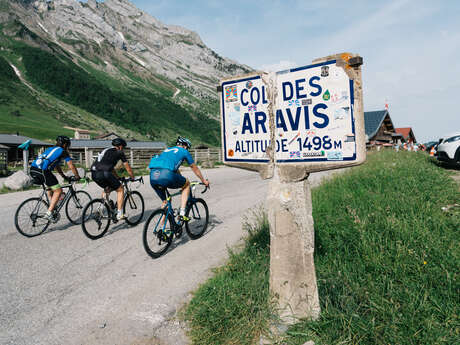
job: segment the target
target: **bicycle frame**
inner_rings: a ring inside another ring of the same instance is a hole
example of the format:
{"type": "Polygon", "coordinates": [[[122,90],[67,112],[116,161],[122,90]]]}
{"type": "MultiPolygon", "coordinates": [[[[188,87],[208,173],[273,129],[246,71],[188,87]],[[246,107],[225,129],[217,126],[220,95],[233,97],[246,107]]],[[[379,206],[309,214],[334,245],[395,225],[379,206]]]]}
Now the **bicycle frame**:
{"type": "MultiPolygon", "coordinates": [[[[115,210],[110,203],[110,193],[115,191],[111,189],[110,191],[105,191],[104,189],[104,199],[108,206],[109,207],[110,215],[113,219],[113,217],[115,210]]],[[[128,183],[130,179],[122,178],[120,180],[124,187],[123,190],[123,200],[129,195],[131,191],[130,186],[128,183]]],[[[131,199],[128,199],[129,203],[132,208],[137,208],[135,204],[131,199]]],[[[134,180],[133,182],[140,181],[138,182],[144,183],[143,178],[144,177],[140,177],[140,178],[134,180]]]]}
{"type": "MultiPolygon", "coordinates": [[[[59,213],[69,199],[75,195],[74,183],[76,183],[76,181],[66,184],[61,186],[62,189],[67,188],[69,189],[67,193],[65,193],[64,198],[58,201],[54,210],[55,212],[59,213]]],[[[49,199],[47,191],[52,190],[43,184],[42,185],[42,191],[40,195],[40,199],[45,199],[47,204],[49,205],[50,203],[50,199],[49,199]]],[[[85,179],[85,183],[83,189],[89,183],[85,179]]],[[[36,207],[38,207],[39,203],[38,202],[36,207]]],[[[34,209],[35,213],[36,209],[34,209]]]]}
{"type": "MultiPolygon", "coordinates": [[[[166,196],[167,203],[165,207],[166,209],[166,219],[170,214],[172,217],[174,229],[180,228],[183,226],[183,222],[177,223],[175,217],[176,215],[173,208],[172,203],[172,197],[179,195],[181,195],[182,191],[179,191],[171,195],[167,188],[165,188],[166,196]]],[[[190,192],[189,197],[187,201],[186,208],[187,210],[191,202],[195,199],[194,195],[194,191],[196,187],[199,183],[197,182],[191,182],[189,188],[190,188],[190,192]]],[[[155,227],[155,229],[158,229],[158,226],[161,221],[164,221],[165,217],[161,217],[155,227]]],[[[161,230],[165,230],[164,229],[166,225],[166,222],[164,222],[163,227],[161,230]]],[[[206,189],[201,193],[203,193],[207,190],[207,186],[206,189]]]]}

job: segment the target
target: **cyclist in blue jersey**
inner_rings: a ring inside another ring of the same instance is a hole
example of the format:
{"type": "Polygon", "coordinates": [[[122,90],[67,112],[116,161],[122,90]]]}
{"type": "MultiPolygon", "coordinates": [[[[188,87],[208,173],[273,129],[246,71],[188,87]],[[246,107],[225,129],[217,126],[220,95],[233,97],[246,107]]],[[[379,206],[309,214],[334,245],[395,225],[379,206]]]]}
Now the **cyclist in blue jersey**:
{"type": "Polygon", "coordinates": [[[52,172],[54,168],[65,180],[70,180],[70,178],[64,174],[60,166],[61,161],[64,160],[72,171],[76,179],[79,181],[80,177],[76,168],[72,163],[72,159],[69,154],[68,149],[71,143],[70,138],[66,136],[58,136],[56,140],[56,145],[47,149],[32,162],[30,169],[30,174],[35,184],[44,184],[49,187],[48,192],[50,203],[48,210],[44,217],[52,221],[53,217],[53,211],[62,193],[62,189],[58,181],[52,172]]]}
{"type": "Polygon", "coordinates": [[[185,160],[190,166],[195,175],[201,180],[203,184],[209,187],[209,181],[204,178],[200,170],[197,166],[188,150],[191,148],[191,142],[187,139],[179,136],[176,142],[176,146],[168,148],[159,155],[152,157],[149,165],[150,171],[150,183],[152,187],[163,202],[162,208],[166,206],[166,194],[164,188],[182,188],[181,200],[181,204],[179,216],[180,219],[185,221],[189,220],[185,216],[185,210],[187,201],[190,194],[190,184],[189,180],[182,176],[178,169],[185,160]]]}

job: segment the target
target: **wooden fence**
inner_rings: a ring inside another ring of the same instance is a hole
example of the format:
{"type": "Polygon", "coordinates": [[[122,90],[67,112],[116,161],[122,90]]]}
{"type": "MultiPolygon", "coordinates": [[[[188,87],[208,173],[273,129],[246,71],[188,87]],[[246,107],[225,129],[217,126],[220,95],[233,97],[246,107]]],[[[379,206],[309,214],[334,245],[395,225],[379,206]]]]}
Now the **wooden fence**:
{"type": "MultiPolygon", "coordinates": [[[[145,150],[137,149],[125,149],[124,151],[129,163],[132,167],[139,168],[147,167],[152,156],[159,154],[164,150],[144,149],[145,150]]],[[[221,162],[222,160],[221,148],[211,148],[209,149],[191,149],[190,152],[196,164],[221,162]]],[[[93,149],[85,148],[85,150],[69,150],[74,162],[78,163],[87,168],[89,168],[94,160],[97,159],[98,154],[103,150],[101,149],[93,149]]]]}

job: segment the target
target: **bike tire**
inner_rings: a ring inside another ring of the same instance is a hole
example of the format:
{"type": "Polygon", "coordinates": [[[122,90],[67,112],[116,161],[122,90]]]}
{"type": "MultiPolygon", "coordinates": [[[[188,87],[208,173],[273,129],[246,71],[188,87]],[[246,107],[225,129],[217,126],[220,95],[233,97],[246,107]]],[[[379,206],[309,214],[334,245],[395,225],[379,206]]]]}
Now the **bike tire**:
{"type": "Polygon", "coordinates": [[[104,199],[94,199],[88,203],[83,210],[82,215],[82,229],[85,235],[90,239],[95,240],[101,238],[107,231],[111,222],[111,214],[109,208],[104,199]]]}
{"type": "Polygon", "coordinates": [[[126,221],[130,226],[134,226],[138,224],[142,220],[144,212],[144,200],[140,192],[134,191],[130,191],[125,197],[123,204],[123,212],[126,216],[126,221]]]}
{"type": "Polygon", "coordinates": [[[170,246],[172,242],[173,236],[174,223],[171,215],[166,215],[166,209],[158,209],[152,213],[146,222],[144,227],[143,234],[143,242],[144,248],[148,255],[153,258],[157,258],[163,255],[167,251],[170,246]],[[162,217],[166,217],[166,224],[164,227],[160,224],[162,217]],[[158,248],[154,246],[158,243],[158,248]]]}
{"type": "Polygon", "coordinates": [[[82,191],[76,191],[75,194],[70,197],[67,201],[65,208],[66,215],[69,221],[74,224],[81,224],[81,218],[83,211],[84,207],[91,201],[91,197],[88,192],[82,191]]]}
{"type": "Polygon", "coordinates": [[[187,233],[191,239],[198,239],[203,235],[207,228],[209,221],[209,214],[208,207],[206,203],[203,199],[198,198],[191,201],[190,206],[187,210],[186,215],[190,220],[185,223],[185,226],[187,233]]]}
{"type": "Polygon", "coordinates": [[[42,217],[47,211],[49,206],[47,202],[40,198],[36,197],[34,198],[30,198],[26,200],[21,203],[16,211],[14,219],[15,219],[15,226],[19,233],[26,237],[33,237],[37,236],[41,234],[46,230],[50,223],[50,221],[42,217]],[[38,220],[38,226],[36,223],[38,220]]]}

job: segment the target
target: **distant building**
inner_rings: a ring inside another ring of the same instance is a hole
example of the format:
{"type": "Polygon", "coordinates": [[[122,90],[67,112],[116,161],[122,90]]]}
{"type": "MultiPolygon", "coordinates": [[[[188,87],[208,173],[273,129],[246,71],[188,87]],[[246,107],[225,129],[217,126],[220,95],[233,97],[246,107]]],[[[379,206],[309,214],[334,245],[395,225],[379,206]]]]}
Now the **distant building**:
{"type": "Polygon", "coordinates": [[[405,143],[406,142],[409,144],[413,143],[411,144],[417,143],[415,136],[411,127],[407,127],[403,128],[396,128],[395,131],[403,137],[405,143]]]}
{"type": "Polygon", "coordinates": [[[22,149],[19,149],[18,146],[28,140],[32,140],[29,149],[29,153],[30,151],[29,157],[31,158],[35,157],[38,151],[43,148],[53,146],[53,144],[48,143],[41,141],[37,139],[31,138],[25,136],[8,134],[0,134],[0,144],[9,147],[8,154],[8,161],[12,162],[13,161],[22,161],[23,159],[22,149]]]}
{"type": "Polygon", "coordinates": [[[74,138],[77,139],[91,139],[90,135],[90,131],[89,130],[79,129],[75,129],[74,138]]]}
{"type": "Polygon", "coordinates": [[[379,146],[392,146],[400,141],[402,137],[401,135],[395,132],[395,128],[391,119],[389,112],[385,108],[385,110],[366,112],[364,112],[365,131],[366,137],[366,144],[367,148],[379,146]]]}
{"type": "Polygon", "coordinates": [[[9,147],[5,146],[0,144],[0,176],[8,174],[7,173],[8,157],[8,153],[9,147]]]}

